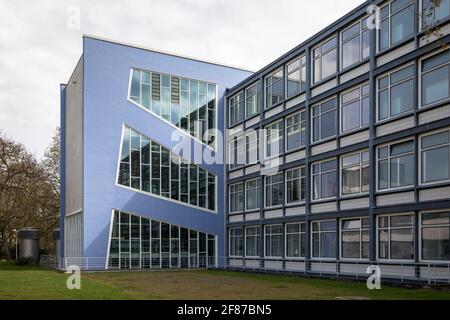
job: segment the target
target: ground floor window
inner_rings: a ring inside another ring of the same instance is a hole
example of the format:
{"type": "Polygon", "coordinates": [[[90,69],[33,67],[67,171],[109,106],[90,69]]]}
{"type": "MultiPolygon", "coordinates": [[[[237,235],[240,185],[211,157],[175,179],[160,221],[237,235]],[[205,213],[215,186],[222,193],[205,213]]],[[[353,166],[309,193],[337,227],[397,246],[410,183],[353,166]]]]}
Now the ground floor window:
{"type": "Polygon", "coordinates": [[[378,257],[381,259],[404,260],[414,260],[414,214],[400,214],[402,215],[382,216],[378,217],[378,257]]]}
{"type": "Polygon", "coordinates": [[[369,218],[355,218],[357,219],[345,220],[341,220],[341,254],[342,258],[365,259],[369,258],[369,218]]]}
{"type": "Polygon", "coordinates": [[[216,256],[216,251],[215,247],[216,237],[213,235],[150,219],[122,212],[116,210],[113,214],[113,223],[110,243],[109,262],[109,268],[186,268],[190,267],[195,268],[200,267],[215,266],[216,256]]]}
{"type": "Polygon", "coordinates": [[[243,256],[244,248],[243,228],[233,228],[229,230],[229,252],[230,256],[243,256]]]}
{"type": "Polygon", "coordinates": [[[280,223],[280,225],[271,225],[265,226],[265,257],[274,257],[281,258],[283,255],[283,227],[280,223]]]}
{"type": "Polygon", "coordinates": [[[306,251],[306,223],[292,223],[290,224],[286,224],[286,258],[304,258],[306,251]]]}
{"type": "Polygon", "coordinates": [[[450,212],[421,213],[421,243],[422,247],[421,254],[423,260],[444,261],[450,261],[450,212]]]}
{"type": "Polygon", "coordinates": [[[312,222],[312,228],[311,232],[312,236],[312,258],[336,258],[336,241],[337,237],[336,228],[337,228],[335,220],[329,220],[325,221],[320,221],[312,222]]]}
{"type": "Polygon", "coordinates": [[[245,255],[248,257],[259,257],[260,255],[259,250],[260,228],[257,226],[254,226],[250,227],[246,227],[245,230],[245,255]]]}

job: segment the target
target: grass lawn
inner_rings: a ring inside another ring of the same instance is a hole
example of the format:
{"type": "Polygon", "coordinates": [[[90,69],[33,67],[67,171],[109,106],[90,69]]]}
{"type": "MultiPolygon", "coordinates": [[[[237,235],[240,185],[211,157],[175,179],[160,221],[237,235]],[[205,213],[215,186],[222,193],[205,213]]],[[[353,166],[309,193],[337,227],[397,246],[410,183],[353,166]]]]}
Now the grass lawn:
{"type": "Polygon", "coordinates": [[[368,291],[364,283],[359,283],[285,276],[215,271],[166,271],[82,273],[81,290],[67,290],[66,285],[67,275],[35,267],[20,267],[0,261],[0,299],[251,299],[335,299],[339,297],[364,297],[372,299],[450,299],[450,291],[442,291],[427,289],[408,289],[383,286],[381,290],[368,291]]]}

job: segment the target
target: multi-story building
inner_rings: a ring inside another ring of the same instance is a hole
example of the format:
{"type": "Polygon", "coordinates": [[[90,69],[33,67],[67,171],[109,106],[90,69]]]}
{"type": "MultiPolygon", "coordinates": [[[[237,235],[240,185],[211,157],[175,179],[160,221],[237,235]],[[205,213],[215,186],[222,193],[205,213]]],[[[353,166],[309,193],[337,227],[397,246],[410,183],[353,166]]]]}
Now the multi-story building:
{"type": "Polygon", "coordinates": [[[227,94],[227,141],[230,162],[226,171],[227,194],[227,248],[229,265],[238,268],[347,275],[366,274],[367,267],[374,264],[381,265],[382,276],[422,279],[450,276],[450,49],[450,16],[449,1],[443,1],[430,16],[428,0],[395,0],[391,1],[368,1],[231,89],[227,94]],[[369,4],[379,7],[379,29],[367,10],[369,4]]]}
{"type": "Polygon", "coordinates": [[[83,53],[68,83],[61,86],[61,179],[61,229],[63,268],[75,263],[86,269],[129,268],[192,267],[217,266],[219,256],[224,256],[224,176],[223,165],[204,161],[193,157],[196,151],[223,157],[214,129],[223,131],[224,121],[223,116],[225,90],[246,78],[251,73],[236,68],[136,47],[85,35],[83,39],[83,53]]]}

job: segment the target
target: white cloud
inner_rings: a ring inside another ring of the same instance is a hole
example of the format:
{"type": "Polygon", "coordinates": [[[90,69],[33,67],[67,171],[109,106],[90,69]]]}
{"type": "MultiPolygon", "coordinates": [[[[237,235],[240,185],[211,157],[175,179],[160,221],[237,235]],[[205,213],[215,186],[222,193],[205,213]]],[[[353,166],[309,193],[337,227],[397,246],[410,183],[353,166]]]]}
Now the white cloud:
{"type": "Polygon", "coordinates": [[[175,1],[161,0],[95,0],[65,0],[61,1],[47,0],[0,0],[0,128],[6,134],[23,143],[39,158],[51,139],[54,129],[59,123],[59,84],[67,81],[82,51],[82,33],[101,36],[145,46],[258,70],[325,27],[361,3],[363,0],[317,0],[313,1],[285,0],[270,1],[252,0],[179,0],[175,1]],[[81,29],[71,31],[67,26],[68,15],[67,8],[73,4],[81,9],[81,29]]]}

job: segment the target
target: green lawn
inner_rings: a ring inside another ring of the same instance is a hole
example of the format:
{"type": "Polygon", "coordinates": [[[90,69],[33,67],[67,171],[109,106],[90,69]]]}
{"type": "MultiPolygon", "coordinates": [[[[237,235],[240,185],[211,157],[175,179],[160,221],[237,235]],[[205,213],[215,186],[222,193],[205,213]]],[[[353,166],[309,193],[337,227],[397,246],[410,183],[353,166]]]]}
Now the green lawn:
{"type": "Polygon", "coordinates": [[[81,290],[68,290],[66,286],[67,274],[60,273],[35,267],[20,267],[0,261],[0,299],[177,299],[330,299],[334,300],[338,297],[363,297],[373,299],[450,299],[450,291],[423,289],[408,289],[383,286],[381,290],[368,291],[364,283],[359,283],[275,275],[214,271],[167,271],[82,273],[81,290]]]}

